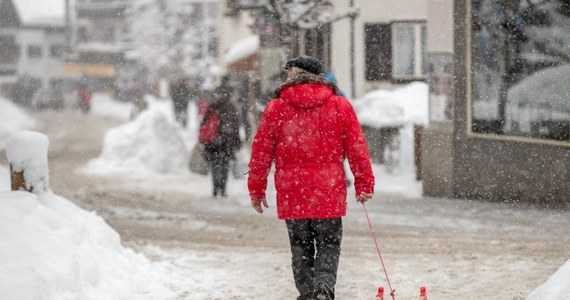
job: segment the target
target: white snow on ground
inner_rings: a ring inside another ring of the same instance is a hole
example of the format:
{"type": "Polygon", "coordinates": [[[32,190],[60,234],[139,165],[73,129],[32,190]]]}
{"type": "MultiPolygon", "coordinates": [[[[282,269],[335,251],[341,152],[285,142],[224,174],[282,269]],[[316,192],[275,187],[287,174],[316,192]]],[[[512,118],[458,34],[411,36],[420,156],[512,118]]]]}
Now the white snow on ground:
{"type": "MultiPolygon", "coordinates": [[[[289,257],[285,248],[276,253],[255,247],[232,248],[231,256],[224,247],[199,250],[176,249],[162,250],[151,245],[141,248],[142,252],[154,261],[121,246],[120,237],[97,215],[84,211],[65,199],[49,193],[39,195],[23,192],[4,192],[9,186],[8,170],[0,166],[0,294],[10,299],[224,299],[266,299],[269,293],[274,300],[294,297],[289,257]],[[193,292],[180,295],[180,287],[193,292]]],[[[518,234],[531,234],[533,229],[526,224],[539,223],[539,227],[558,226],[567,221],[567,214],[537,211],[532,215],[487,203],[474,206],[467,201],[461,202],[442,199],[428,199],[442,204],[418,207],[414,202],[400,201],[396,204],[372,201],[367,207],[382,242],[381,227],[388,225],[411,226],[421,232],[430,228],[459,229],[483,236],[493,229],[516,238],[518,234]],[[518,221],[504,227],[505,212],[518,221]],[[446,207],[440,212],[423,214],[420,210],[446,207]]],[[[432,296],[445,295],[445,289],[470,291],[472,277],[450,278],[473,272],[473,266],[447,252],[425,256],[400,251],[384,253],[388,269],[400,299],[413,299],[416,288],[426,284],[432,296]]],[[[273,202],[263,216],[254,215],[248,202],[245,180],[230,178],[228,188],[229,198],[210,201],[210,176],[174,172],[165,174],[149,171],[127,183],[134,190],[177,190],[205,200],[196,203],[220,215],[267,218],[277,223],[273,202]]],[[[344,242],[346,246],[357,244],[370,245],[370,249],[358,250],[368,254],[358,258],[343,254],[339,268],[339,299],[369,299],[382,279],[371,240],[359,241],[347,234],[344,242]]],[[[481,257],[474,253],[481,286],[485,282],[529,272],[540,266],[540,262],[526,261],[508,254],[491,258],[481,257]]],[[[154,211],[125,209],[114,207],[109,212],[125,218],[131,217],[152,222],[173,222],[214,233],[232,234],[232,228],[208,224],[184,213],[173,213],[166,215],[154,211]]],[[[567,261],[549,280],[530,294],[528,300],[568,300],[570,265],[567,261]]],[[[163,137],[159,134],[149,134],[140,130],[152,124],[165,129],[172,129],[152,108],[146,118],[143,113],[136,120],[124,125],[124,137],[134,140],[129,134],[146,136],[143,146],[152,145],[163,137]]],[[[417,188],[414,182],[399,180],[396,173],[391,175],[380,166],[374,166],[380,189],[397,186],[404,196],[417,188]]],[[[354,191],[351,187],[347,224],[360,225],[360,230],[368,230],[361,207],[353,201],[354,191]]],[[[102,164],[90,170],[96,173],[115,172],[102,164]]],[[[123,154],[118,150],[111,155],[98,157],[105,163],[123,154]]],[[[134,164],[117,167],[129,171],[147,169],[134,164]]],[[[273,183],[270,179],[268,199],[274,199],[273,183]]],[[[177,142],[161,146],[181,148],[177,142]]],[[[287,235],[281,225],[281,231],[269,233],[287,235]]],[[[127,144],[122,150],[131,149],[127,144]]],[[[488,240],[492,244],[499,241],[488,240]]]]}
{"type": "MultiPolygon", "coordinates": [[[[48,191],[48,162],[47,152],[49,141],[45,135],[36,132],[22,131],[10,136],[7,142],[6,153],[9,162],[16,171],[23,171],[27,189],[33,188],[34,193],[22,191],[0,191],[0,295],[5,299],[152,299],[168,296],[168,290],[156,279],[164,277],[144,256],[122,247],[119,235],[101,217],[83,210],[68,200],[57,196],[48,191]]],[[[1,182],[0,186],[4,187],[7,183],[1,182]]],[[[0,179],[6,180],[4,175],[0,179]]]]}
{"type": "Polygon", "coordinates": [[[122,246],[119,235],[98,216],[83,210],[68,200],[48,192],[39,195],[21,191],[13,192],[0,192],[0,293],[3,299],[110,299],[164,299],[172,296],[168,290],[165,282],[160,280],[167,274],[161,273],[161,267],[157,265],[153,266],[146,257],[122,246]]]}
{"type": "Polygon", "coordinates": [[[11,100],[1,97],[0,98],[0,150],[4,149],[7,138],[13,133],[21,130],[30,129],[36,126],[36,122],[22,109],[15,104],[11,100]]]}

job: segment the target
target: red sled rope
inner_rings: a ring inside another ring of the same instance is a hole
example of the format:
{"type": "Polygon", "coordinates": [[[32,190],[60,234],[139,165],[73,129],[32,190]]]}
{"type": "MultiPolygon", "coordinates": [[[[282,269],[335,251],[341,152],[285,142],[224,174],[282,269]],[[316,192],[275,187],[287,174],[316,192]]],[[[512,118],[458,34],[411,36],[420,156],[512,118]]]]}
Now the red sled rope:
{"type": "Polygon", "coordinates": [[[392,287],[382,256],[371,222],[364,202],[362,202],[362,203],[366,217],[368,222],[369,228],[375,244],[379,258],[380,258],[381,264],[386,277],[387,282],[390,290],[390,295],[392,298],[392,300],[395,300],[395,291],[392,287]]]}

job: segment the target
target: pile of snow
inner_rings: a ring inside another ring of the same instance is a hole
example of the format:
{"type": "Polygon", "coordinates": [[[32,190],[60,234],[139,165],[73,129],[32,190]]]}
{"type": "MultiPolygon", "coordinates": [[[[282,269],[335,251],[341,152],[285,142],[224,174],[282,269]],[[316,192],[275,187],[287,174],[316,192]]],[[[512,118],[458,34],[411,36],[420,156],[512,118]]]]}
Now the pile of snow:
{"type": "Polygon", "coordinates": [[[172,113],[168,110],[169,106],[154,101],[151,97],[147,97],[149,107],[145,110],[134,120],[106,132],[102,152],[98,158],[90,161],[83,171],[90,174],[109,174],[116,173],[135,176],[140,176],[162,174],[184,174],[188,172],[189,153],[182,130],[173,118],[172,113]]]}
{"type": "Polygon", "coordinates": [[[65,22],[65,0],[38,1],[34,0],[19,0],[17,1],[13,1],[13,4],[23,25],[39,25],[60,26],[64,26],[65,22]]]}
{"type": "Polygon", "coordinates": [[[48,192],[38,195],[22,191],[12,192],[0,192],[0,294],[5,299],[154,299],[158,295],[168,295],[169,291],[156,280],[159,276],[151,267],[151,263],[143,256],[122,247],[119,235],[100,217],[81,209],[66,199],[48,192]]]}
{"type": "Polygon", "coordinates": [[[23,131],[14,134],[9,138],[6,144],[6,154],[8,161],[15,172],[23,172],[24,179],[26,186],[26,190],[30,190],[36,192],[43,192],[49,190],[49,176],[48,161],[47,157],[48,153],[49,139],[44,134],[28,131],[23,131]]]}
{"type": "Polygon", "coordinates": [[[408,123],[419,124],[427,124],[429,120],[429,87],[427,83],[421,82],[414,82],[391,91],[385,90],[376,90],[368,93],[363,97],[354,102],[354,108],[362,125],[374,128],[391,127],[398,127],[408,123]]]}
{"type": "Polygon", "coordinates": [[[527,300],[557,300],[570,299],[570,286],[569,282],[570,274],[570,259],[559,269],[543,284],[527,296],[527,300]]]}
{"type": "Polygon", "coordinates": [[[37,124],[25,111],[21,109],[17,106],[11,101],[5,98],[0,97],[0,150],[4,148],[6,141],[11,134],[18,131],[32,128],[37,124]]]}
{"type": "MultiPolygon", "coordinates": [[[[16,171],[23,170],[26,184],[33,187],[34,193],[22,191],[0,191],[0,295],[7,299],[139,299],[141,294],[157,291],[163,295],[165,291],[154,280],[147,280],[151,270],[150,263],[146,258],[122,247],[118,233],[108,226],[102,218],[94,214],[84,211],[66,199],[57,196],[47,190],[48,181],[47,152],[49,141],[47,137],[40,133],[25,131],[12,135],[7,142],[6,154],[9,162],[16,171]]],[[[6,186],[6,179],[3,175],[0,179],[0,186],[6,186]]]]}

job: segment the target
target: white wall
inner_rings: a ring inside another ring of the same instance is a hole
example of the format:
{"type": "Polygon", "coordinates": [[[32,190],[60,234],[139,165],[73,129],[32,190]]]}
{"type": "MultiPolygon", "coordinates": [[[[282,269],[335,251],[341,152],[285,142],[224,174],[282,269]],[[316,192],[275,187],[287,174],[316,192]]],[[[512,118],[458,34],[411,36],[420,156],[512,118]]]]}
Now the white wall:
{"type": "Polygon", "coordinates": [[[427,44],[428,52],[442,52],[453,53],[453,2],[452,0],[429,0],[431,5],[428,5],[428,37],[427,44]]]}
{"type": "Polygon", "coordinates": [[[230,45],[248,36],[252,35],[252,32],[250,28],[254,23],[253,19],[250,16],[249,12],[243,12],[237,17],[230,17],[223,15],[227,12],[226,5],[226,1],[220,1],[220,7],[218,11],[219,16],[218,18],[219,22],[218,26],[218,61],[224,68],[227,66],[223,66],[224,61],[224,57],[228,50],[230,45]]]}
{"type": "Polygon", "coordinates": [[[65,46],[65,34],[63,31],[58,33],[48,33],[41,29],[21,29],[17,36],[17,42],[21,47],[18,65],[18,75],[28,74],[40,78],[42,82],[42,86],[47,87],[51,78],[59,78],[63,76],[63,60],[60,58],[53,58],[50,53],[50,49],[52,45],[60,45],[65,46]],[[28,52],[28,45],[40,46],[42,49],[42,56],[37,58],[30,58],[28,52]]]}
{"type": "MultiPolygon", "coordinates": [[[[428,28],[428,51],[452,51],[453,45],[453,23],[452,0],[354,0],[354,5],[360,8],[360,14],[355,21],[355,51],[356,98],[362,97],[368,91],[379,88],[391,89],[394,85],[386,83],[367,82],[365,78],[365,70],[364,27],[365,23],[389,23],[393,21],[426,21],[428,28]],[[430,27],[431,23],[434,23],[434,28],[430,27]]],[[[336,73],[340,88],[350,95],[350,20],[346,18],[334,23],[332,27],[332,71],[336,73]]],[[[334,9],[336,13],[344,13],[349,6],[349,0],[334,0],[334,9]]]]}

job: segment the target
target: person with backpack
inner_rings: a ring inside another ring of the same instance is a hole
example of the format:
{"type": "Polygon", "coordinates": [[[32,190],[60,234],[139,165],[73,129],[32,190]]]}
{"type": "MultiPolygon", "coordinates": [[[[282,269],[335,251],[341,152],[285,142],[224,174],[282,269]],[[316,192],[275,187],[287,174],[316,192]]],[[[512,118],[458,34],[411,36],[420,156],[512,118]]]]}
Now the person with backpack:
{"type": "Polygon", "coordinates": [[[241,146],[241,142],[239,134],[239,121],[238,112],[231,100],[231,95],[232,91],[229,85],[229,78],[226,77],[214,91],[214,100],[207,108],[200,127],[199,138],[199,142],[204,144],[204,155],[210,166],[213,183],[213,191],[212,193],[214,197],[227,197],[226,185],[229,172],[229,163],[241,146]]]}
{"type": "Polygon", "coordinates": [[[295,284],[299,293],[298,300],[317,299],[334,299],[342,235],[342,218],[346,213],[347,190],[343,162],[347,157],[355,180],[356,201],[364,203],[373,197],[375,180],[365,139],[353,108],[347,99],[339,95],[338,88],[333,82],[322,77],[323,67],[318,59],[308,56],[299,56],[288,61],[284,67],[287,72],[287,80],[276,90],[276,97],[268,103],[264,110],[258,130],[254,138],[249,166],[248,186],[252,207],[260,214],[268,207],[266,196],[267,180],[273,161],[275,165],[275,181],[277,214],[279,219],[285,220],[292,254],[292,268],[295,284]]]}

